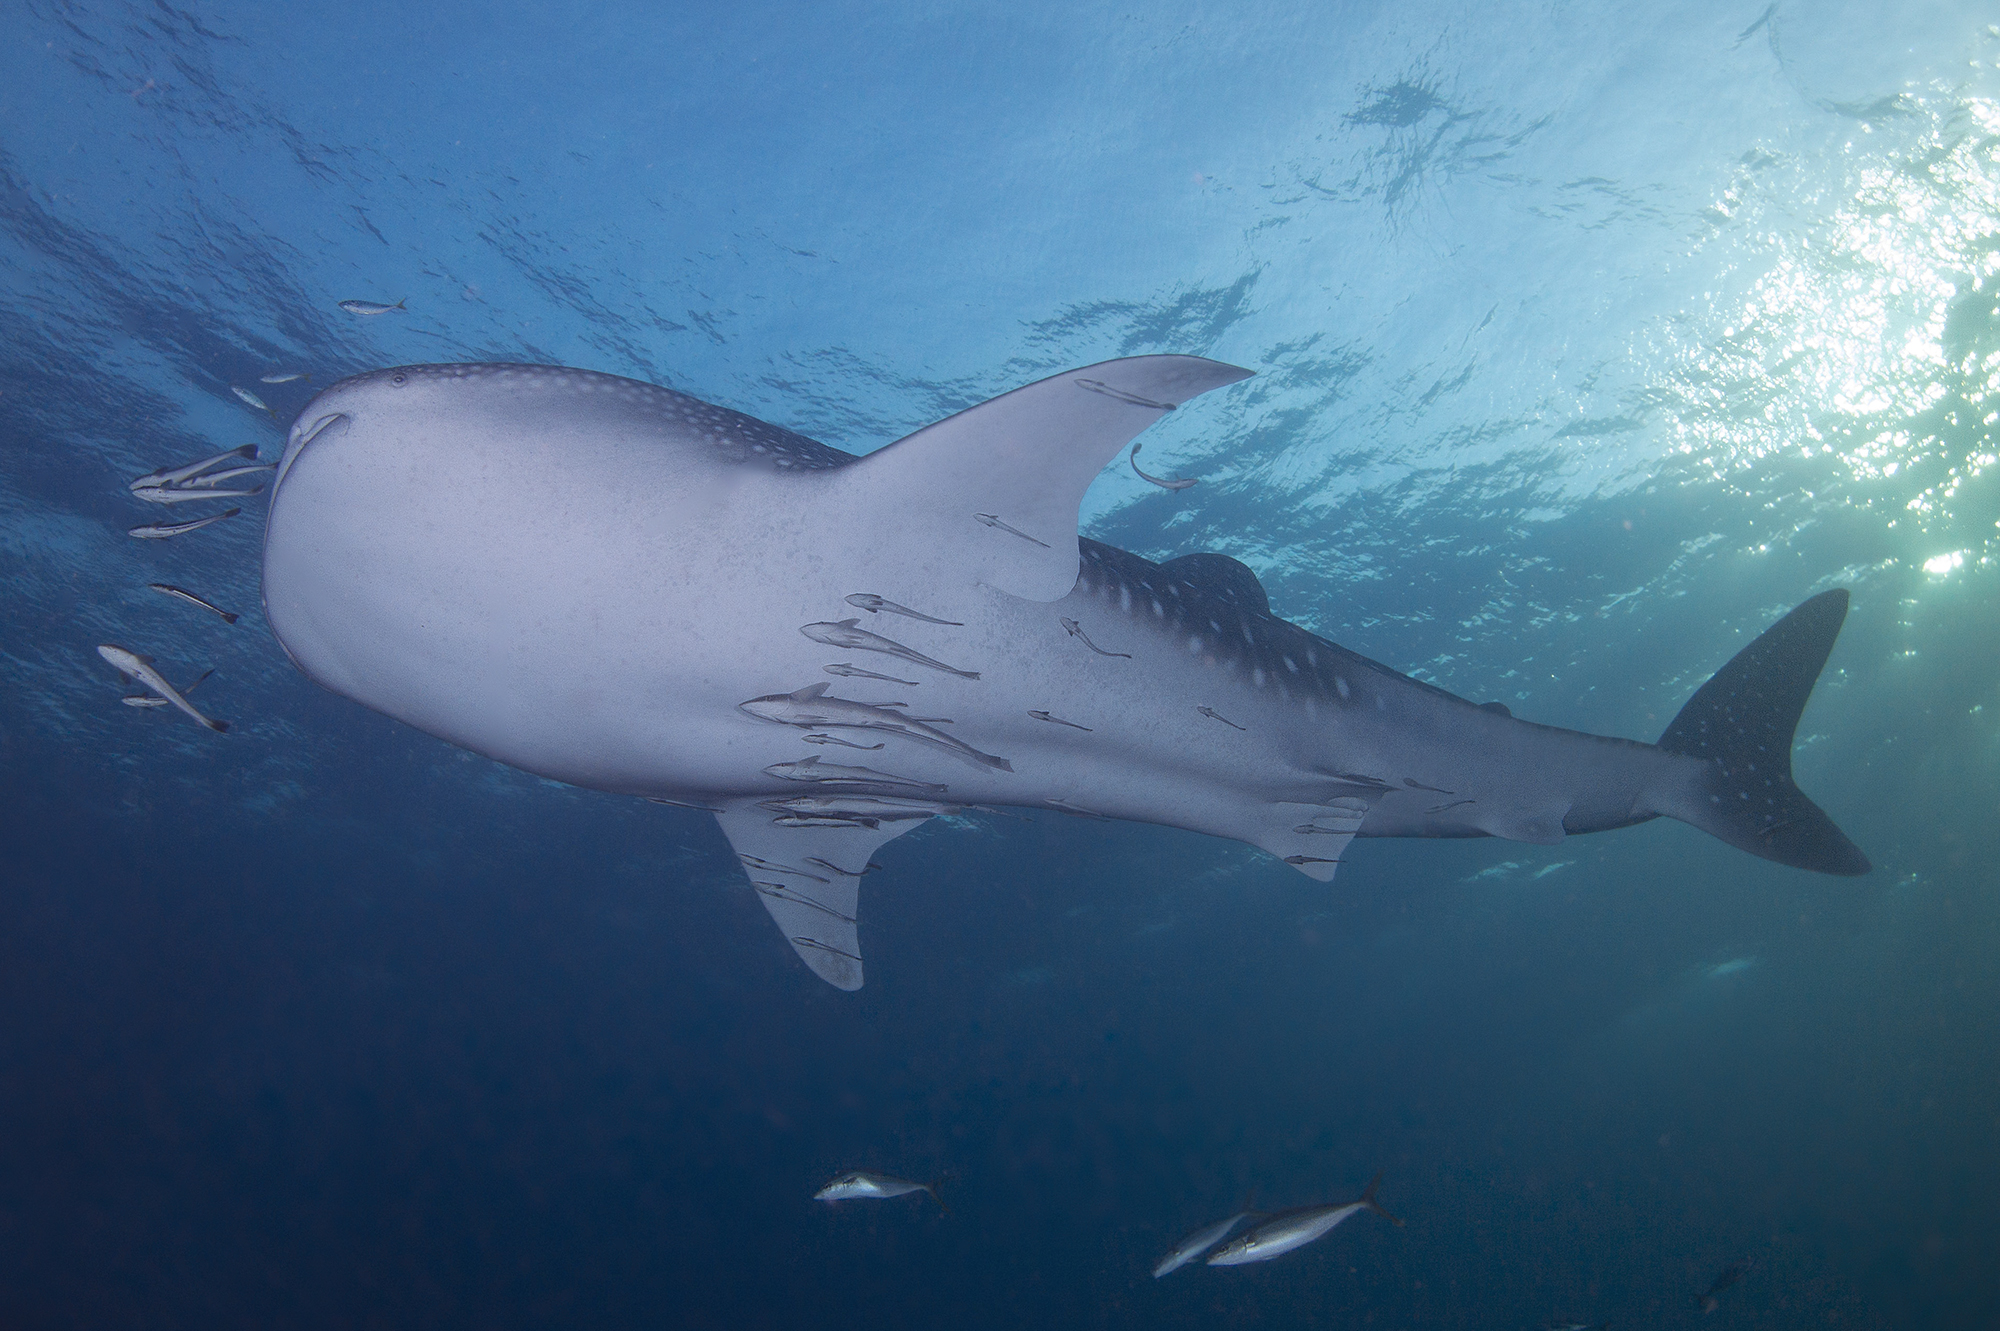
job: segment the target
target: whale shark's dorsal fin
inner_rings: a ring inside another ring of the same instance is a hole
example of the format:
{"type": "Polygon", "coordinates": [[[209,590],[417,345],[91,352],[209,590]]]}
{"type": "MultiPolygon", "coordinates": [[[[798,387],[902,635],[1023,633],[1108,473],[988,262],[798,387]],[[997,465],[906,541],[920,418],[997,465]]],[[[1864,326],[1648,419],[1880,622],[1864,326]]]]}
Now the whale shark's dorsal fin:
{"type": "Polygon", "coordinates": [[[1170,410],[1204,392],[1249,377],[1252,372],[1199,357],[1158,354],[1110,361],[1043,379],[934,423],[840,470],[840,480],[870,513],[891,515],[899,545],[938,575],[964,577],[1034,601],[1054,601],[1069,593],[1078,575],[1077,528],[1081,498],[1093,479],[1134,437],[1170,410]]]}

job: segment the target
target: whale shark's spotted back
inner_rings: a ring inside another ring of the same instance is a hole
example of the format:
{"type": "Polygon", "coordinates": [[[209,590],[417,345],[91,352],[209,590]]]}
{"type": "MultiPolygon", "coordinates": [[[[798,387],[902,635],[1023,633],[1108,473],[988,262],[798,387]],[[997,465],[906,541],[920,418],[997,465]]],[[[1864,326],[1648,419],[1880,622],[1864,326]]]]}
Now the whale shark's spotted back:
{"type": "Polygon", "coordinates": [[[329,387],[329,393],[342,388],[388,386],[397,388],[463,382],[504,390],[510,388],[531,399],[538,397],[568,413],[588,413],[595,409],[626,417],[627,426],[654,431],[681,444],[705,443],[719,460],[749,465],[760,464],[779,471],[832,469],[857,461],[856,456],[755,418],[669,389],[618,376],[571,368],[510,363],[399,366],[352,377],[329,387]]]}

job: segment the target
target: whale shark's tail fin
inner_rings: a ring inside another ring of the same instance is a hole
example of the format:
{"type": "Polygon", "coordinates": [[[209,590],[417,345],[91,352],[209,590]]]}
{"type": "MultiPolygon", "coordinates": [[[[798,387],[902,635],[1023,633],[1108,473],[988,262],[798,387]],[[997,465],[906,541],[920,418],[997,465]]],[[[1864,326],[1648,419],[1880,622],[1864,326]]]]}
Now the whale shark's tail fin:
{"type": "Polygon", "coordinates": [[[1782,864],[1837,875],[1859,875],[1870,871],[1870,861],[1792,781],[1791,750],[1800,716],[1842,626],[1848,607],[1848,591],[1836,588],[1805,601],[1747,646],[1697,691],[1658,740],[1660,749],[1709,761],[1711,769],[1694,799],[1674,815],[1742,850],[1782,864]]]}

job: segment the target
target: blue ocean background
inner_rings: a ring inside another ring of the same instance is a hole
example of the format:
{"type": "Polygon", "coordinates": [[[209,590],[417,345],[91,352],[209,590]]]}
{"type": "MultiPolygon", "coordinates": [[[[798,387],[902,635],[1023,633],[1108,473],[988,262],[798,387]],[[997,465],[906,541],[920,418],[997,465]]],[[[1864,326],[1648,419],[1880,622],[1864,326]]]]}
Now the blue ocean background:
{"type": "Polygon", "coordinates": [[[182,4],[15,0],[0,47],[0,1317],[6,1327],[1530,1327],[1984,1327],[2000,1325],[2000,475],[2000,14],[1970,0],[1479,4],[182,4]],[[261,509],[175,541],[130,541],[132,475],[249,442],[271,456],[316,385],[392,363],[506,359],[581,366],[664,384],[858,453],[1058,369],[1147,352],[1201,353],[1257,370],[1145,435],[1148,469],[1203,482],[1170,495],[1113,466],[1087,497],[1084,533],[1154,558],[1219,549],[1256,569],[1278,614],[1401,670],[1533,720],[1650,741],[1706,676],[1798,600],[1848,586],[1854,608],[1799,732],[1798,779],[1877,865],[1854,881],[1779,868],[1670,822],[1558,844],[1357,842],[1330,888],[1244,846],[1147,826],[965,813],[887,845],[862,897],[868,988],[836,993],[790,955],[708,816],[554,785],[467,754],[319,690],[289,665],[258,613],[261,509]],[[1273,1264],[1149,1274],[1175,1239],[1237,1207],[1350,1199],[1376,1172],[1402,1230],[1365,1215],[1273,1264]],[[98,642],[146,651],[236,727],[226,736],[125,706],[98,642]],[[812,1190],[849,1167],[946,1179],[944,1199],[820,1206],[812,1190]],[[145,589],[171,581],[244,614],[234,627],[145,589]],[[1750,1268],[1706,1316],[1699,1295],[1736,1262],[1750,1268]],[[335,306],[357,297],[408,309],[360,319],[335,306]]]}

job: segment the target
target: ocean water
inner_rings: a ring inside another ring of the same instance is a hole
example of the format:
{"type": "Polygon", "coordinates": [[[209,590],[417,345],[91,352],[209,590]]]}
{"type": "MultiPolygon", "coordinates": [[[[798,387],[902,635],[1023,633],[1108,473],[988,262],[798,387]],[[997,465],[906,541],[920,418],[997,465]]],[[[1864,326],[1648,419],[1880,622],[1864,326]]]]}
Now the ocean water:
{"type": "Polygon", "coordinates": [[[10,1327],[1544,1327],[1980,1327],[2000,1324],[2000,600],[2000,14],[1968,0],[1620,4],[234,5],[19,1],[0,48],[0,1323],[10,1327]],[[1846,586],[1853,611],[1799,730],[1798,780],[1875,862],[1858,880],[1780,868],[1669,821],[1560,843],[1357,841],[1330,887],[1243,845],[1150,826],[966,812],[886,845],[863,896],[869,986],[839,994],[790,956],[707,815],[555,785],[468,754],[320,690],[290,666],[259,613],[262,496],[211,531],[135,542],[130,476],[248,442],[271,455],[316,387],[387,364],[501,359],[582,366],[663,384],[858,453],[1062,368],[1151,351],[1204,354],[1258,371],[1144,435],[1148,469],[1202,480],[1171,494],[1109,467],[1086,498],[1083,534],[1156,558],[1216,549],[1255,568],[1279,615],[1422,679],[1542,722],[1651,741],[1707,675],[1797,601],[1846,586]],[[1149,1275],[1174,1240],[1253,1197],[1268,1208],[1354,1197],[1374,1174],[1402,1229],[1365,1214],[1275,1263],[1149,1275]],[[234,730],[126,708],[98,642],[147,651],[234,730]],[[849,1167],[945,1179],[943,1198],[820,1206],[812,1191],[849,1167]],[[243,615],[233,627],[145,588],[177,583],[243,615]],[[1749,1269],[1704,1316],[1701,1293],[1733,1263],[1749,1269]],[[407,307],[365,319],[335,305],[358,297],[407,307]]]}

